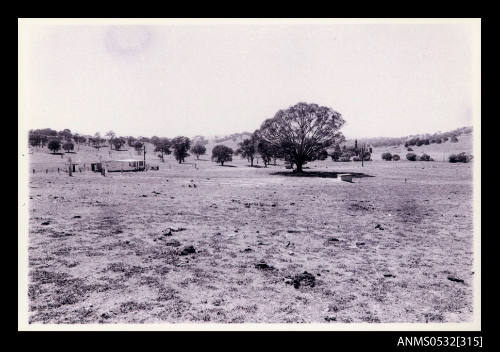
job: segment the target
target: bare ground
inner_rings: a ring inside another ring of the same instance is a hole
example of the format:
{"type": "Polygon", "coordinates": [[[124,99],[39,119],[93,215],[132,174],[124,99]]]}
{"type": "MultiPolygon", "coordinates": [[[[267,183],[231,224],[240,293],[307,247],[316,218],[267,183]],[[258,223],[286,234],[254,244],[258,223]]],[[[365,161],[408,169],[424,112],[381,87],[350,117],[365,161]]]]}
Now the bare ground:
{"type": "Polygon", "coordinates": [[[362,169],[358,163],[319,162],[308,165],[312,171],[360,172],[374,177],[355,178],[353,184],[326,177],[289,177],[272,173],[284,171],[284,167],[248,168],[243,161],[236,161],[233,168],[221,168],[208,161],[197,161],[198,170],[191,165],[160,164],[160,171],[101,175],[88,172],[73,175],[36,173],[30,180],[29,286],[30,322],[54,323],[245,322],[461,322],[470,320],[472,313],[472,165],[416,162],[370,162],[362,169]],[[181,253],[186,246],[194,246],[195,253],[181,253]],[[450,276],[464,281],[451,281],[450,276]]]}

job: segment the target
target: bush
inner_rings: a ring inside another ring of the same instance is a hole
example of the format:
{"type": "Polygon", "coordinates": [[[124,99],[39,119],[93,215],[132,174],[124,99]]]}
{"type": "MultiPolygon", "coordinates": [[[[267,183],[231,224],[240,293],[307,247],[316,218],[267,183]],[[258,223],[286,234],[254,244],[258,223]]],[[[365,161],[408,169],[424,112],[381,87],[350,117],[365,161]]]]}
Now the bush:
{"type": "Polygon", "coordinates": [[[383,153],[381,157],[382,157],[383,160],[390,161],[392,160],[392,156],[391,153],[385,152],[387,153],[383,153]]]}
{"type": "Polygon", "coordinates": [[[365,152],[364,155],[363,160],[366,161],[371,161],[371,153],[369,152],[365,152]]]}
{"type": "Polygon", "coordinates": [[[393,156],[392,154],[392,160],[394,161],[398,161],[400,160],[400,156],[398,154],[394,154],[393,156]]]}
{"type": "Polygon", "coordinates": [[[359,161],[357,162],[361,161],[361,157],[358,156],[354,156],[356,157],[353,157],[352,161],[359,161]]]}
{"type": "Polygon", "coordinates": [[[416,161],[417,159],[417,155],[414,153],[410,153],[406,154],[406,156],[407,160],[412,161],[416,161]]]}
{"type": "Polygon", "coordinates": [[[407,148],[407,152],[408,151],[412,152],[414,150],[411,148],[407,148]]]}
{"type": "Polygon", "coordinates": [[[341,162],[349,162],[351,161],[351,157],[349,156],[344,155],[340,157],[339,160],[341,162]]]}
{"type": "Polygon", "coordinates": [[[433,161],[431,157],[428,155],[424,153],[417,159],[420,161],[433,161]]]}
{"type": "Polygon", "coordinates": [[[453,136],[450,140],[451,143],[457,143],[458,142],[458,138],[455,136],[453,136]]]}
{"type": "Polygon", "coordinates": [[[457,154],[451,154],[449,157],[449,162],[454,163],[460,162],[464,163],[468,163],[472,158],[472,155],[468,155],[464,152],[457,154]]]}
{"type": "Polygon", "coordinates": [[[350,158],[356,155],[357,154],[353,151],[349,150],[346,150],[342,152],[341,157],[348,157],[350,158]]]}

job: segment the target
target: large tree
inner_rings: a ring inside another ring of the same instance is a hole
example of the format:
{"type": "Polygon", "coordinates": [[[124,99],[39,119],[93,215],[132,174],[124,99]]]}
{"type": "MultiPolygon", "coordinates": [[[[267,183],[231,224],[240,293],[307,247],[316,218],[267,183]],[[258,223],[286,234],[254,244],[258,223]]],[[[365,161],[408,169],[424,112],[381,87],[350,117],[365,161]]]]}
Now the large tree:
{"type": "Polygon", "coordinates": [[[274,117],[264,121],[259,131],[259,137],[272,145],[277,147],[289,158],[290,162],[296,165],[296,172],[303,172],[302,168],[305,163],[325,156],[324,151],[329,147],[344,140],[344,136],[339,131],[345,122],[342,117],[341,114],[328,107],[304,103],[301,102],[285,110],[279,110],[274,117]]]}
{"type": "Polygon", "coordinates": [[[65,129],[63,130],[58,132],[58,135],[60,138],[68,141],[71,140],[72,136],[71,130],[67,129],[65,129]]]}
{"type": "Polygon", "coordinates": [[[232,157],[233,151],[232,149],[224,145],[216,145],[212,150],[212,161],[215,161],[214,160],[219,163],[223,166],[225,161],[232,161],[232,157]]]}
{"type": "Polygon", "coordinates": [[[62,147],[66,152],[73,151],[74,149],[74,144],[70,141],[66,141],[62,146],[62,147]]]}
{"type": "Polygon", "coordinates": [[[132,136],[128,136],[127,139],[127,143],[130,147],[134,147],[136,143],[136,138],[132,136]]]}
{"type": "Polygon", "coordinates": [[[61,144],[59,140],[54,139],[49,142],[48,145],[49,150],[51,150],[53,154],[54,154],[61,149],[61,144]]]}
{"type": "Polygon", "coordinates": [[[37,147],[41,145],[42,141],[42,136],[39,134],[32,131],[30,131],[29,134],[29,144],[33,147],[37,147]]]}
{"type": "Polygon", "coordinates": [[[112,144],[115,148],[115,150],[119,151],[124,144],[125,146],[126,140],[122,137],[116,137],[118,138],[114,138],[110,141],[112,141],[112,144]]]}
{"type": "Polygon", "coordinates": [[[154,144],[155,146],[154,152],[160,152],[159,156],[162,162],[164,162],[164,155],[168,155],[172,153],[170,149],[172,144],[170,140],[167,138],[159,138],[157,136],[154,144]]]}
{"type": "Polygon", "coordinates": [[[136,141],[134,145],[134,149],[135,149],[138,155],[140,155],[142,153],[144,145],[142,142],[138,141],[136,141]]]}
{"type": "Polygon", "coordinates": [[[184,162],[185,158],[185,157],[189,156],[188,152],[190,148],[191,144],[190,138],[182,136],[178,136],[171,140],[172,144],[174,155],[177,161],[180,163],[184,162]]]}
{"type": "Polygon", "coordinates": [[[252,135],[252,138],[247,138],[238,144],[239,147],[235,152],[236,155],[241,155],[242,158],[247,158],[248,160],[251,164],[252,167],[253,165],[254,158],[257,151],[257,141],[252,135]]]}
{"type": "Polygon", "coordinates": [[[257,150],[261,157],[264,163],[264,167],[267,167],[268,164],[270,164],[272,157],[273,159],[276,155],[275,149],[271,144],[264,140],[259,140],[257,146],[257,150]]]}
{"type": "Polygon", "coordinates": [[[108,139],[108,143],[109,143],[111,149],[112,149],[114,144],[114,140],[116,136],[115,132],[111,130],[107,132],[105,133],[105,137],[109,138],[108,139]]]}
{"type": "Polygon", "coordinates": [[[199,143],[201,142],[197,142],[191,149],[191,152],[195,155],[198,161],[200,155],[205,155],[206,153],[206,147],[202,144],[199,143]]]}

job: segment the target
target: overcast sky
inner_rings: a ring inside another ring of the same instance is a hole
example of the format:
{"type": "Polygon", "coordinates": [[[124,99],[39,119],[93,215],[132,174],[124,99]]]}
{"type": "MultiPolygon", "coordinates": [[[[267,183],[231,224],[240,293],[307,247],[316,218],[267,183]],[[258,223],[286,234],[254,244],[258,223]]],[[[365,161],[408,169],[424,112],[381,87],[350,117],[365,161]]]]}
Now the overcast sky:
{"type": "Polygon", "coordinates": [[[119,135],[147,136],[206,135],[221,135],[258,129],[264,119],[272,117],[277,111],[301,101],[328,106],[341,113],[346,121],[343,131],[346,137],[404,136],[410,134],[443,131],[472,125],[473,99],[473,65],[475,24],[281,24],[125,25],[55,25],[47,23],[21,27],[20,74],[22,123],[24,128],[68,128],[75,132],[91,134],[113,130],[119,135]]]}

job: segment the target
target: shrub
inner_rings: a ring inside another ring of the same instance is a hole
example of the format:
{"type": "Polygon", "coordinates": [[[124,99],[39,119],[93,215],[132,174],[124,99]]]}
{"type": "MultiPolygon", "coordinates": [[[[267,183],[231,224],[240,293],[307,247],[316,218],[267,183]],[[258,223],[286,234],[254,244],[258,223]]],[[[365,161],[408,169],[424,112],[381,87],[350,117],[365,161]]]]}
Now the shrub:
{"type": "Polygon", "coordinates": [[[361,157],[358,156],[354,156],[356,157],[353,157],[352,161],[359,161],[357,162],[361,161],[361,157]]]}
{"type": "Polygon", "coordinates": [[[406,156],[407,160],[412,161],[416,161],[417,159],[417,155],[414,153],[410,153],[406,154],[406,156]]]}
{"type": "Polygon", "coordinates": [[[351,157],[346,155],[342,155],[339,159],[340,162],[349,162],[351,161],[351,157]]]}
{"type": "Polygon", "coordinates": [[[342,152],[341,157],[348,157],[350,158],[356,155],[357,154],[353,151],[349,150],[346,150],[342,152]]]}
{"type": "Polygon", "coordinates": [[[465,163],[467,163],[472,159],[472,155],[468,155],[464,152],[462,152],[458,154],[451,154],[449,157],[449,162],[454,163],[460,162],[465,163]]]}
{"type": "Polygon", "coordinates": [[[370,161],[371,159],[371,153],[369,152],[365,152],[364,155],[363,160],[366,161],[370,161]]]}
{"type": "Polygon", "coordinates": [[[392,160],[392,156],[391,153],[385,152],[387,153],[383,153],[381,157],[382,157],[383,160],[390,161],[392,160]]]}
{"type": "Polygon", "coordinates": [[[445,142],[449,140],[449,138],[448,137],[444,137],[443,140],[443,142],[445,142]]]}
{"type": "Polygon", "coordinates": [[[422,140],[418,139],[416,143],[417,146],[420,146],[424,144],[424,140],[422,140]]]}
{"type": "Polygon", "coordinates": [[[458,142],[458,138],[456,136],[452,136],[454,137],[451,137],[450,142],[453,143],[457,143],[458,142]]]}
{"type": "Polygon", "coordinates": [[[432,158],[428,155],[424,153],[417,159],[420,161],[432,161],[432,158]]]}
{"type": "Polygon", "coordinates": [[[411,148],[407,148],[407,152],[408,151],[412,152],[414,150],[411,148]]]}
{"type": "Polygon", "coordinates": [[[400,156],[398,154],[394,154],[393,156],[392,154],[392,160],[394,161],[398,161],[400,160],[400,156]]]}

